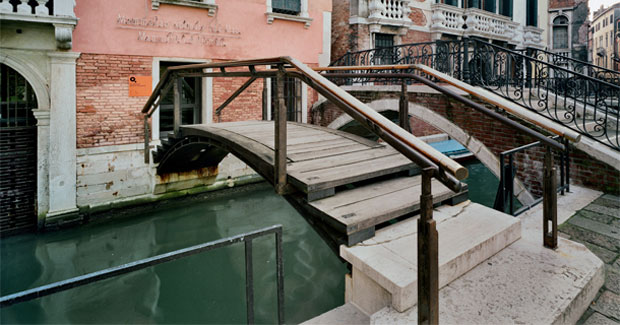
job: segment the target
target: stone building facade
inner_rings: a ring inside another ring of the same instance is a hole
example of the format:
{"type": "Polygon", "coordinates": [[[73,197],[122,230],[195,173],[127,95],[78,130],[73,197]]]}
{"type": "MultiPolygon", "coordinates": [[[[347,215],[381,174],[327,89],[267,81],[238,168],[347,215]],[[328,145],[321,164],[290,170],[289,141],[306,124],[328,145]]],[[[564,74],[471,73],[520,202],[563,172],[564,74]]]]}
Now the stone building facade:
{"type": "Polygon", "coordinates": [[[549,21],[547,30],[549,39],[549,50],[555,53],[559,54],[583,61],[588,61],[588,37],[589,19],[588,21],[589,11],[588,0],[550,0],[549,5],[549,21]]]}
{"type": "Polygon", "coordinates": [[[620,2],[606,8],[602,7],[594,12],[593,19],[590,28],[592,35],[592,46],[590,55],[594,64],[609,69],[620,71],[620,2]]]}
{"type": "Polygon", "coordinates": [[[334,2],[332,25],[332,60],[338,59],[348,51],[355,51],[385,46],[469,37],[474,37],[515,48],[535,47],[536,48],[546,48],[548,36],[544,31],[548,23],[548,0],[538,0],[516,1],[510,0],[344,0],[334,2]]]}
{"type": "MultiPolygon", "coordinates": [[[[0,8],[2,34],[0,62],[20,73],[33,88],[38,102],[35,111],[39,152],[34,213],[39,214],[38,225],[42,227],[80,218],[99,209],[208,190],[252,180],[255,175],[243,162],[228,156],[219,167],[171,175],[157,175],[154,163],[145,164],[143,115],[141,109],[164,71],[175,65],[289,55],[311,66],[329,65],[332,0],[297,0],[285,2],[276,0],[208,0],[86,1],[56,0],[50,16],[42,17],[43,9],[36,6],[21,7],[20,1],[2,0],[0,8]]],[[[257,81],[225,109],[219,117],[213,111],[244,82],[244,78],[185,78],[183,89],[183,123],[208,123],[262,118],[262,105],[256,94],[261,95],[264,87],[270,95],[271,84],[257,81]]],[[[171,128],[171,103],[166,99],[150,121],[151,149],[155,149],[171,128]]],[[[297,104],[294,120],[307,121],[308,109],[319,97],[305,85],[299,82],[289,86],[297,104]]],[[[30,1],[45,5],[46,1],[30,1]]]]}

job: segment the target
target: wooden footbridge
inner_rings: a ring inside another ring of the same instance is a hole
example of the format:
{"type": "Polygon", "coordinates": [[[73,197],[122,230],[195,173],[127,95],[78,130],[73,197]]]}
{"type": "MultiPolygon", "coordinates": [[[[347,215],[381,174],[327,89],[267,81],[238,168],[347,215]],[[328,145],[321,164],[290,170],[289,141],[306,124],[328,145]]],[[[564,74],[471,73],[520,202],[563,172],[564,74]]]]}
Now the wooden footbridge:
{"type": "MultiPolygon", "coordinates": [[[[376,227],[419,213],[417,232],[418,288],[418,322],[438,323],[438,235],[433,217],[433,206],[445,203],[457,203],[467,198],[467,186],[459,181],[467,177],[467,169],[406,131],[406,84],[411,80],[425,84],[539,140],[549,148],[545,166],[546,181],[554,185],[555,175],[552,169],[551,148],[564,149],[563,145],[417,75],[393,73],[386,77],[403,79],[400,106],[401,125],[395,124],[328,80],[327,75],[335,76],[337,71],[322,75],[290,57],[190,65],[169,68],[162,77],[143,109],[145,132],[145,160],[149,162],[151,151],[149,136],[149,119],[167,93],[172,90],[174,95],[174,131],[153,154],[160,173],[195,169],[218,164],[230,152],[245,162],[274,186],[277,192],[287,199],[334,249],[343,243],[351,245],[374,236],[376,227]],[[247,77],[247,81],[216,110],[217,114],[256,80],[262,78],[275,78],[275,121],[250,121],[196,125],[181,125],[181,85],[183,77],[247,77]],[[350,134],[318,126],[287,122],[284,94],[284,77],[297,78],[315,90],[377,136],[382,142],[375,142],[350,134]]],[[[545,244],[553,248],[557,243],[557,222],[553,214],[555,201],[554,193],[557,186],[549,185],[546,189],[544,228],[545,244]]],[[[322,69],[327,70],[364,70],[359,67],[322,69]]],[[[389,65],[386,70],[399,67],[389,65]]]]}
{"type": "MultiPolygon", "coordinates": [[[[391,220],[416,214],[420,208],[421,177],[419,168],[406,157],[387,144],[373,141],[348,133],[319,126],[288,122],[287,127],[286,189],[283,195],[290,202],[310,221],[317,226],[326,239],[335,245],[342,243],[350,245],[372,237],[377,226],[391,220]]],[[[165,154],[156,157],[160,170],[176,170],[192,160],[203,167],[207,160],[224,156],[217,152],[224,148],[244,161],[268,181],[274,185],[275,147],[274,135],[275,126],[273,121],[246,121],[204,125],[181,126],[180,130],[184,139],[192,139],[186,143],[177,142],[182,150],[174,150],[168,141],[159,151],[165,154]]],[[[455,193],[435,179],[432,185],[433,204],[461,202],[467,198],[466,190],[455,193]]]]}

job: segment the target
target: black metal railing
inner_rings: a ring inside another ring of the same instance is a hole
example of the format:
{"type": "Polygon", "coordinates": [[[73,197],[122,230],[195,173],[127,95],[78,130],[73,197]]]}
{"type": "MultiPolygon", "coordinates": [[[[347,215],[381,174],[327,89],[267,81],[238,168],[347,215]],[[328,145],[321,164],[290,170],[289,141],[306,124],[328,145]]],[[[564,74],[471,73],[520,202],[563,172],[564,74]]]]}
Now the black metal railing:
{"type": "MultiPolygon", "coordinates": [[[[543,202],[544,196],[539,197],[529,204],[522,204],[518,209],[515,200],[514,182],[517,175],[517,168],[516,163],[518,154],[522,154],[527,150],[542,147],[543,143],[538,141],[505,151],[499,154],[500,170],[500,181],[494,204],[494,209],[516,216],[521,214],[542,202],[543,202]]],[[[569,178],[570,174],[569,145],[568,140],[556,136],[555,139],[564,143],[565,148],[561,151],[556,151],[556,155],[552,161],[557,161],[559,165],[560,175],[560,183],[556,190],[563,196],[565,191],[570,191],[570,183],[569,178]]]]}
{"type": "Polygon", "coordinates": [[[605,81],[616,85],[620,85],[620,71],[615,71],[583,61],[575,59],[570,57],[570,52],[562,53],[556,53],[540,49],[530,48],[517,51],[523,54],[554,65],[566,68],[573,71],[589,76],[593,78],[605,81]]]}
{"type": "Polygon", "coordinates": [[[284,283],[282,249],[282,225],[274,225],[265,228],[177,250],[167,253],[117,266],[39,287],[0,297],[0,309],[16,304],[29,301],[67,290],[149,267],[223,247],[243,242],[245,246],[246,296],[247,312],[247,324],[254,324],[254,296],[253,273],[253,258],[252,243],[254,239],[275,233],[277,293],[277,302],[278,324],[284,324],[284,283]]]}
{"type": "MultiPolygon", "coordinates": [[[[467,38],[459,41],[442,41],[401,45],[390,48],[382,48],[348,53],[333,62],[331,66],[359,66],[362,72],[364,66],[380,65],[385,56],[391,56],[391,61],[395,64],[424,64],[450,76],[476,86],[482,87],[539,114],[616,150],[620,150],[620,116],[619,112],[620,100],[620,85],[608,82],[528,55],[479,40],[467,38]]],[[[363,83],[372,82],[367,78],[351,78],[341,82],[344,84],[363,83]]],[[[412,69],[408,73],[419,73],[412,69]]]]}

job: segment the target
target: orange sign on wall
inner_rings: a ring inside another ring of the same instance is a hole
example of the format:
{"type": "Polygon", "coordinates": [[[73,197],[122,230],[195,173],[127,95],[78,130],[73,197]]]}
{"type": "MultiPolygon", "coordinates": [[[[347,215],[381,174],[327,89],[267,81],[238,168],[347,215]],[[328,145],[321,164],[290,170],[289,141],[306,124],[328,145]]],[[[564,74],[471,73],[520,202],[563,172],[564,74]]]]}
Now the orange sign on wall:
{"type": "Polygon", "coordinates": [[[152,76],[130,76],[128,82],[129,80],[129,97],[133,97],[150,96],[152,91],[152,76]]]}

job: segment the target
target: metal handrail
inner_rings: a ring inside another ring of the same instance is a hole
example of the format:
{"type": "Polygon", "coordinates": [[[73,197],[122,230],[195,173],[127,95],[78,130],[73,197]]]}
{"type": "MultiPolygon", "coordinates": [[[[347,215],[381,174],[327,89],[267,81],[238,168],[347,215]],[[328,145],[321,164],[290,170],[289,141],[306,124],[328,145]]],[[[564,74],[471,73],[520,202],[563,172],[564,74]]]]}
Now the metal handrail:
{"type": "Polygon", "coordinates": [[[284,285],[282,243],[282,225],[278,224],[253,231],[213,241],[189,247],[109,268],[80,276],[0,297],[0,309],[20,303],[29,301],[67,290],[146,268],[204,252],[242,242],[245,242],[246,286],[247,324],[254,324],[254,300],[252,252],[252,239],[275,233],[276,251],[277,301],[278,315],[278,324],[284,324],[284,285]]]}
{"type": "MultiPolygon", "coordinates": [[[[578,66],[582,66],[590,68],[594,70],[598,73],[603,73],[615,76],[615,79],[620,83],[620,72],[603,67],[587,62],[562,55],[542,49],[532,48],[526,48],[528,49],[518,50],[527,53],[534,53],[534,56],[542,60],[536,53],[541,53],[548,56],[552,58],[553,64],[557,65],[558,62],[571,62],[574,70],[578,66]]],[[[595,78],[598,76],[590,76],[595,78]]]]}
{"type": "MultiPolygon", "coordinates": [[[[494,205],[494,209],[517,216],[543,202],[543,197],[537,198],[531,203],[523,206],[515,211],[514,208],[514,179],[516,175],[514,164],[514,155],[534,147],[543,145],[540,140],[525,145],[504,151],[499,154],[500,170],[499,184],[494,205]],[[508,164],[505,164],[506,158],[508,156],[508,164]]],[[[560,162],[560,184],[556,190],[563,196],[565,191],[570,191],[570,170],[569,147],[566,142],[565,149],[559,153],[560,162]]],[[[553,138],[558,139],[559,135],[553,138]]]]}
{"type": "MultiPolygon", "coordinates": [[[[620,114],[618,104],[620,100],[620,86],[605,80],[601,80],[580,72],[576,69],[572,70],[564,66],[558,66],[535,57],[528,56],[517,50],[512,50],[477,39],[466,38],[456,41],[437,41],[432,45],[428,43],[406,44],[400,47],[409,47],[414,50],[395,53],[392,62],[421,64],[437,70],[464,82],[487,90],[486,94],[494,93],[494,97],[500,96],[514,103],[514,107],[519,106],[524,108],[616,150],[620,150],[620,114]]],[[[360,71],[368,70],[373,66],[380,65],[383,61],[372,58],[381,58],[387,49],[381,48],[348,53],[333,64],[338,65],[357,65],[360,71]]],[[[354,82],[366,82],[363,78],[345,80],[348,85],[354,82]]],[[[436,76],[430,79],[437,80],[436,76]]]]}
{"type": "MultiPolygon", "coordinates": [[[[228,76],[246,76],[273,77],[279,72],[302,79],[305,83],[333,102],[356,120],[367,127],[380,138],[417,164],[422,168],[432,168],[437,179],[454,191],[460,191],[462,187],[460,180],[465,179],[468,174],[467,169],[421,140],[407,132],[336,85],[320,74],[294,58],[288,57],[271,58],[187,65],[169,68],[164,74],[141,111],[145,114],[145,128],[148,124],[146,120],[158,107],[158,99],[164,96],[163,90],[169,90],[173,80],[180,76],[201,76],[205,77],[228,76]],[[255,67],[270,65],[280,66],[279,70],[268,70],[258,71],[255,67]],[[227,71],[226,68],[248,67],[250,71],[227,71]],[[219,69],[219,72],[203,72],[207,69],[219,69]],[[285,69],[286,66],[293,69],[285,69]]],[[[145,131],[145,150],[147,150],[148,135],[145,131]]]]}
{"type": "MultiPolygon", "coordinates": [[[[349,78],[353,77],[385,79],[411,79],[429,86],[434,89],[463,103],[486,115],[491,117],[540,141],[559,150],[565,150],[564,145],[514,121],[507,118],[451,90],[441,86],[427,79],[412,73],[353,73],[349,74],[333,73],[336,71],[360,70],[360,67],[329,67],[327,68],[318,68],[319,71],[327,71],[332,72],[324,75],[330,78],[349,78]]],[[[420,65],[415,64],[413,65],[380,66],[369,67],[367,70],[406,70],[415,69],[423,71],[420,65]]],[[[544,124],[540,126],[554,133],[558,133],[564,137],[566,135],[551,126],[544,124]]],[[[576,138],[569,137],[573,142],[576,138]]]]}

